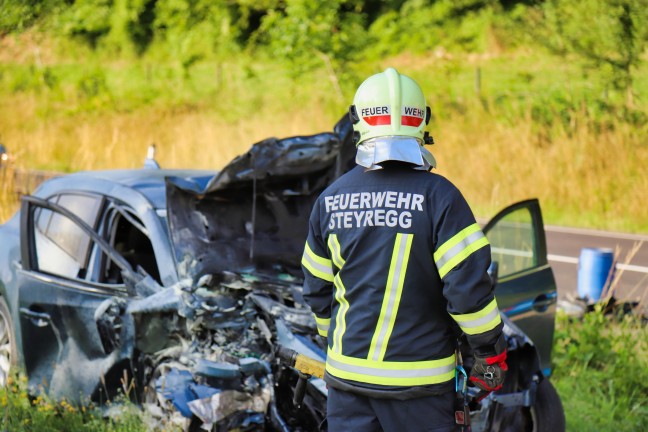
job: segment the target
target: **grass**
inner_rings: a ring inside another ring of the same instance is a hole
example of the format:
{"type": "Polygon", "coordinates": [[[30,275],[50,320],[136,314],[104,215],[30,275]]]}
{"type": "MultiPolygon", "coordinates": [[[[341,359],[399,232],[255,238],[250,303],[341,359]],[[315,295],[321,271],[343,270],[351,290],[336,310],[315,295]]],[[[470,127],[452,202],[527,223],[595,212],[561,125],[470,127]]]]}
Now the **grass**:
{"type": "Polygon", "coordinates": [[[18,208],[18,201],[16,195],[14,194],[13,175],[13,170],[0,167],[0,221],[6,221],[9,217],[15,213],[18,208]]]}
{"type": "MultiPolygon", "coordinates": [[[[420,81],[435,115],[430,129],[437,143],[432,149],[439,162],[439,172],[457,183],[479,216],[487,216],[516,200],[539,196],[548,223],[648,233],[648,207],[644,205],[648,183],[644,168],[648,163],[648,108],[640,103],[648,99],[648,84],[640,82],[636,88],[638,105],[631,113],[616,104],[624,96],[607,91],[608,99],[600,98],[605,89],[594,73],[584,77],[580,66],[543,54],[519,52],[476,56],[432,53],[428,56],[403,55],[392,59],[354,64],[337,76],[324,67],[295,76],[289,66],[267,58],[253,58],[247,55],[225,61],[201,61],[188,71],[175,63],[150,60],[108,60],[89,51],[64,54],[50,42],[27,36],[5,38],[6,51],[0,57],[0,139],[14,154],[17,167],[63,171],[140,167],[149,144],[157,143],[159,163],[166,167],[219,168],[257,141],[270,136],[309,134],[329,129],[346,110],[357,84],[368,75],[391,64],[420,81]],[[474,85],[476,67],[481,71],[481,93],[476,95],[474,85]]],[[[4,220],[16,205],[5,196],[0,202],[0,220],[4,220]]]]}
{"type": "MultiPolygon", "coordinates": [[[[487,216],[516,200],[539,196],[546,223],[648,233],[648,176],[644,173],[648,162],[648,80],[636,80],[636,106],[629,109],[620,103],[625,97],[605,87],[596,70],[585,70],[575,61],[521,49],[474,55],[436,51],[423,55],[403,54],[394,58],[353,63],[335,75],[323,66],[297,76],[290,64],[247,54],[232,59],[200,61],[187,70],[174,60],[108,58],[69,42],[56,41],[31,31],[21,35],[0,37],[0,140],[14,153],[13,166],[0,171],[0,223],[5,221],[18,209],[11,173],[11,167],[63,171],[140,167],[149,144],[157,143],[159,161],[163,167],[219,168],[256,141],[271,136],[309,134],[327,130],[347,109],[358,83],[367,76],[392,65],[419,81],[435,114],[429,130],[438,143],[431,148],[439,162],[439,171],[458,185],[478,215],[487,216]],[[479,94],[476,89],[477,70],[481,77],[479,94]]],[[[553,381],[563,400],[569,431],[611,430],[627,431],[648,430],[648,337],[645,324],[629,318],[609,318],[596,311],[578,322],[559,315],[555,340],[553,381]]],[[[146,429],[143,418],[127,413],[118,420],[105,420],[99,410],[27,396],[25,378],[17,378],[0,393],[4,415],[0,420],[0,430],[48,431],[52,430],[137,431],[146,429]]],[[[644,78],[648,73],[645,63],[635,76],[644,78]]]]}
{"type": "Polygon", "coordinates": [[[522,119],[517,124],[501,125],[489,112],[474,110],[471,115],[446,123],[437,135],[440,142],[437,149],[440,172],[454,180],[480,215],[491,215],[499,209],[515,201],[533,197],[540,198],[546,223],[599,228],[622,231],[648,232],[648,208],[643,205],[648,189],[648,179],[642,167],[648,162],[648,149],[645,145],[646,136],[641,129],[622,122],[616,122],[608,128],[598,128],[587,123],[575,125],[569,129],[555,125],[551,139],[543,138],[532,121],[522,119]]]}
{"type": "Polygon", "coordinates": [[[64,431],[103,432],[138,432],[147,430],[143,418],[138,410],[133,405],[125,404],[118,414],[110,418],[104,418],[101,411],[93,405],[85,406],[76,406],[69,403],[65,400],[55,401],[45,396],[32,397],[28,396],[26,378],[22,375],[13,375],[8,380],[7,387],[0,389],[0,405],[4,412],[0,420],[0,429],[7,431],[19,431],[58,432],[64,431]]]}
{"type": "Polygon", "coordinates": [[[574,321],[563,315],[558,316],[553,355],[555,366],[552,380],[560,395],[566,413],[567,431],[594,431],[613,430],[618,432],[648,430],[648,330],[642,320],[629,316],[612,318],[605,316],[598,310],[585,316],[583,320],[574,321]]]}

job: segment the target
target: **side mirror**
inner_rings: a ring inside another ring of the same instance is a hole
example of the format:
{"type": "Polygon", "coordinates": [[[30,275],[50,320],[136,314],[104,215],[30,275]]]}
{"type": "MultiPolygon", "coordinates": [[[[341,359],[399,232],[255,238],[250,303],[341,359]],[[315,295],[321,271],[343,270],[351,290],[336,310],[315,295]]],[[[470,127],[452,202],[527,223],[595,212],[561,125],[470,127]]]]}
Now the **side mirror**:
{"type": "Polygon", "coordinates": [[[487,271],[488,274],[491,280],[491,284],[493,288],[497,285],[498,279],[499,266],[497,261],[492,261],[487,271]]]}

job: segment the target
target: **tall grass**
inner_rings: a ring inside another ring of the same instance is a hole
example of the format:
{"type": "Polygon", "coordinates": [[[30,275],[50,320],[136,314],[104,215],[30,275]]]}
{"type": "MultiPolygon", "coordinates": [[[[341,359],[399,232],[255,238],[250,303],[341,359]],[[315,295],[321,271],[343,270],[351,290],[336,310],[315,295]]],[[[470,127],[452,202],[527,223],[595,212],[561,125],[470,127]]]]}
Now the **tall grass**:
{"type": "Polygon", "coordinates": [[[0,428],[5,431],[27,431],[50,432],[70,431],[89,432],[139,432],[148,430],[140,411],[127,402],[122,405],[119,413],[110,418],[103,418],[101,410],[94,406],[78,406],[70,404],[65,400],[55,401],[44,395],[33,397],[28,396],[26,378],[22,375],[15,374],[8,379],[7,386],[0,389],[0,406],[4,412],[0,419],[0,428]]]}
{"type": "Polygon", "coordinates": [[[560,125],[553,125],[550,131],[542,130],[527,116],[512,124],[504,124],[498,120],[498,113],[475,108],[467,115],[453,118],[441,124],[436,136],[439,143],[435,148],[439,161],[439,170],[455,181],[479,214],[488,215],[514,201],[535,197],[540,198],[546,222],[578,226],[586,226],[618,230],[648,232],[648,178],[643,167],[648,166],[648,130],[645,125],[640,127],[616,120],[602,128],[584,121],[567,128],[560,125]]]}
{"type": "MultiPolygon", "coordinates": [[[[316,109],[314,118],[303,115],[288,113],[251,112],[249,118],[229,121],[207,107],[203,110],[176,108],[164,109],[148,108],[132,112],[94,113],[54,118],[28,129],[18,125],[5,128],[8,146],[15,142],[12,150],[16,151],[17,164],[24,167],[63,171],[127,168],[141,168],[149,144],[156,143],[158,160],[164,168],[186,168],[217,169],[248,148],[252,143],[270,136],[282,136],[302,133],[306,130],[329,130],[332,123],[316,109]]],[[[16,103],[16,111],[24,110],[28,117],[32,110],[24,100],[16,103]]]]}
{"type": "MultiPolygon", "coordinates": [[[[60,171],[140,167],[149,144],[156,143],[161,166],[217,169],[264,137],[315,133],[330,129],[347,108],[361,79],[390,65],[416,78],[425,90],[435,116],[429,128],[437,143],[432,149],[439,162],[439,172],[456,182],[478,214],[485,217],[513,201],[531,197],[541,198],[546,222],[648,233],[648,180],[644,167],[648,165],[648,107],[641,105],[630,114],[615,105],[620,96],[604,89],[594,75],[583,78],[577,65],[563,64],[546,55],[515,53],[477,56],[436,53],[429,56],[403,55],[392,59],[351,65],[348,70],[335,72],[325,67],[295,75],[290,66],[267,58],[252,58],[246,55],[225,61],[203,61],[186,70],[173,62],[163,63],[150,60],[110,61],[88,55],[88,62],[47,49],[34,51],[34,41],[22,50],[39,52],[38,56],[0,57],[0,139],[14,152],[17,166],[60,171]],[[479,96],[474,89],[475,68],[479,67],[482,79],[479,96]]],[[[648,86],[638,85],[638,101],[647,100],[648,86]]]]}
{"type": "Polygon", "coordinates": [[[4,221],[14,214],[18,207],[18,199],[14,192],[13,175],[13,170],[8,167],[0,167],[0,221],[4,221]]]}
{"type": "Polygon", "coordinates": [[[575,321],[563,315],[558,315],[553,356],[555,374],[552,379],[560,395],[566,413],[567,431],[636,431],[648,429],[648,331],[644,323],[636,317],[629,316],[612,318],[604,316],[600,309],[586,315],[582,320],[575,321]]]}

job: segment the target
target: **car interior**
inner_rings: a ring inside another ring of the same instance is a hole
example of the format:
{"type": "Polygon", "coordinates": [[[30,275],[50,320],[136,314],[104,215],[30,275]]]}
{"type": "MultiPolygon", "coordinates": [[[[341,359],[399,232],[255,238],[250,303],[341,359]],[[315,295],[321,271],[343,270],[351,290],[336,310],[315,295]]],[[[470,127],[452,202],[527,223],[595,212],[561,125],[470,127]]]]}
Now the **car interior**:
{"type": "MultiPolygon", "coordinates": [[[[155,280],[160,282],[160,276],[152,245],[150,240],[143,230],[143,225],[134,215],[126,213],[126,210],[120,209],[119,211],[115,210],[111,219],[109,231],[109,242],[131,265],[136,270],[138,265],[143,269],[155,280]]],[[[123,279],[119,267],[111,260],[106,267],[105,278],[104,283],[117,284],[123,283],[123,279]]]]}

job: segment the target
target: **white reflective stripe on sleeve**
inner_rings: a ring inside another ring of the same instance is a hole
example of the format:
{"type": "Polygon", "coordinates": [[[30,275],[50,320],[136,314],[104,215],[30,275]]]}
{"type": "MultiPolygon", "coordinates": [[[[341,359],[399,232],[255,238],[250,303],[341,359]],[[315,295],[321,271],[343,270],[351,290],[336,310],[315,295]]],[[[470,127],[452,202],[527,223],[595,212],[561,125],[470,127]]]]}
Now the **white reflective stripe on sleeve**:
{"type": "Polygon", "coordinates": [[[329,327],[330,329],[331,318],[321,318],[316,315],[314,315],[317,327],[318,333],[322,336],[326,337],[328,335],[329,327]]]}
{"type": "Polygon", "coordinates": [[[483,247],[489,244],[487,239],[482,232],[478,224],[475,223],[464,229],[440,246],[434,254],[434,258],[440,277],[442,278],[455,267],[474,252],[483,247]]]}
{"type": "Polygon", "coordinates": [[[467,314],[451,314],[451,316],[459,325],[464,332],[469,335],[473,335],[480,334],[493,329],[501,322],[500,312],[499,311],[498,306],[495,298],[479,311],[467,314]]]}
{"type": "Polygon", "coordinates": [[[314,253],[307,242],[306,242],[301,263],[312,275],[328,282],[333,282],[333,273],[331,260],[319,256],[314,253]]]}

